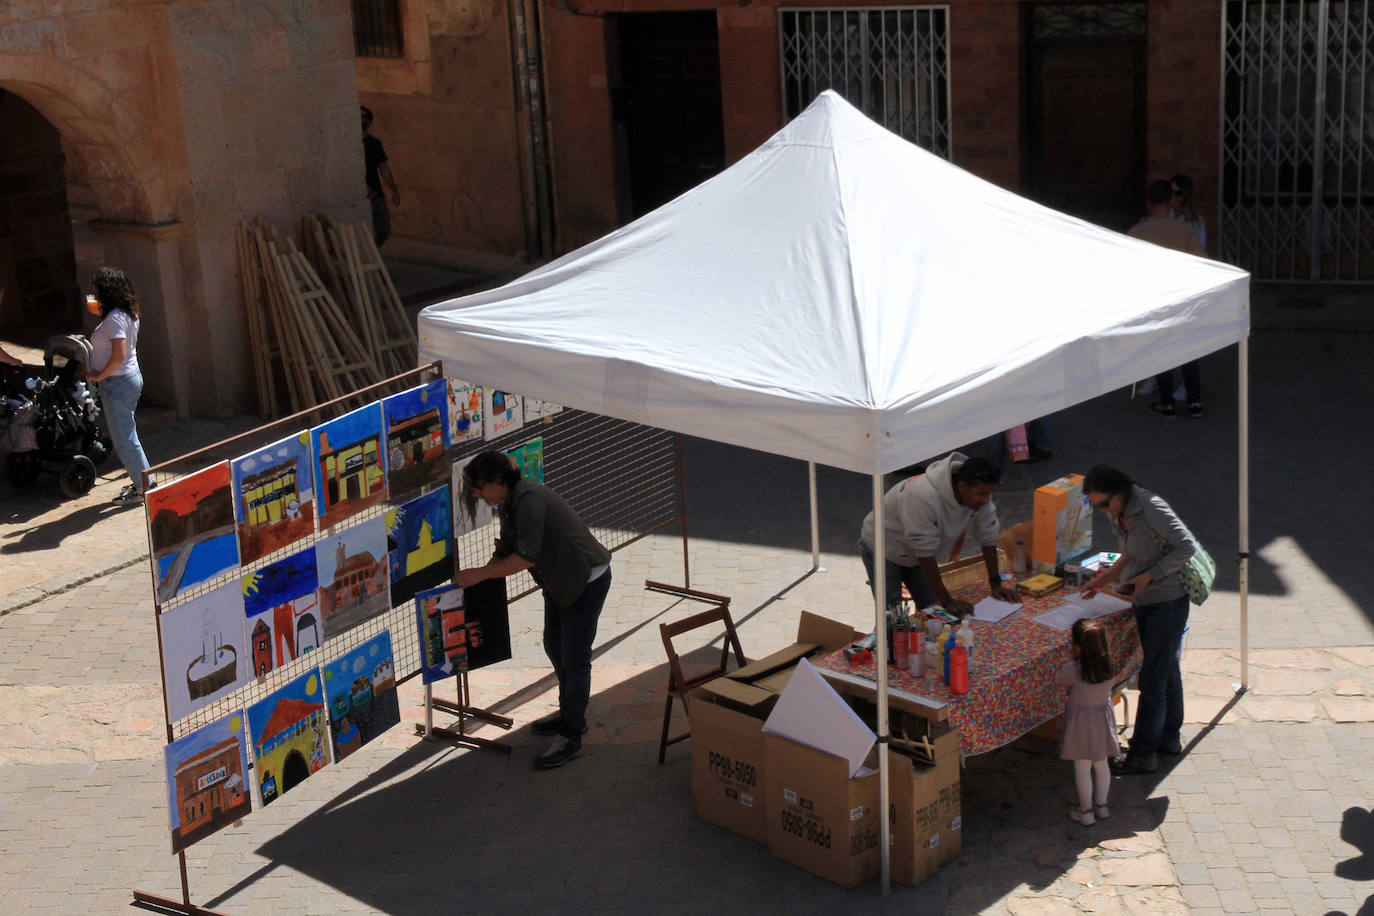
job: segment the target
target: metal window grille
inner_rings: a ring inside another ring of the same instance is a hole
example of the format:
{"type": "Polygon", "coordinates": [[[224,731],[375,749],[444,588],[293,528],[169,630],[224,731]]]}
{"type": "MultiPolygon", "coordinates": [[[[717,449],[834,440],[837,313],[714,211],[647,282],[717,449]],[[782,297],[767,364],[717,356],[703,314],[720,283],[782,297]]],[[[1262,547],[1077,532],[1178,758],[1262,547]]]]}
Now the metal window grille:
{"type": "Polygon", "coordinates": [[[825,8],[779,9],[783,107],[786,118],[795,118],[822,90],[833,89],[874,120],[900,136],[947,159],[951,147],[948,29],[948,7],[825,8]]]}
{"type": "Polygon", "coordinates": [[[1043,4],[1032,7],[1032,33],[1034,38],[1043,40],[1130,37],[1145,36],[1147,26],[1147,4],[1142,2],[1129,3],[1043,4]]]}
{"type": "Polygon", "coordinates": [[[403,49],[399,0],[352,0],[355,46],[355,56],[363,57],[399,58],[403,56],[403,49]]]}
{"type": "Polygon", "coordinates": [[[1251,271],[1256,277],[1275,280],[1374,282],[1374,94],[1365,83],[1374,65],[1374,3],[1369,0],[1227,0],[1222,28],[1221,204],[1218,231],[1219,256],[1251,271]]]}

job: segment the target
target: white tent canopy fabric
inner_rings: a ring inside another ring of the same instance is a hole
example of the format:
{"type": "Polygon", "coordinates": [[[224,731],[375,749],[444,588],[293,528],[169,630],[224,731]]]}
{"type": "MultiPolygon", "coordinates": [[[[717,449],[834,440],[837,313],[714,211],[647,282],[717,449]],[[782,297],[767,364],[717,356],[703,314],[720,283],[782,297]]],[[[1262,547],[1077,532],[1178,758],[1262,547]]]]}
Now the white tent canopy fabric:
{"type": "Polygon", "coordinates": [[[579,409],[865,473],[887,472],[1037,416],[1044,415],[1242,340],[1248,335],[1248,274],[1233,267],[1160,248],[1058,213],[989,184],[886,131],[828,91],[785,128],[739,163],[650,214],[501,288],[427,307],[419,318],[421,359],[442,358],[451,374],[579,409]]]}

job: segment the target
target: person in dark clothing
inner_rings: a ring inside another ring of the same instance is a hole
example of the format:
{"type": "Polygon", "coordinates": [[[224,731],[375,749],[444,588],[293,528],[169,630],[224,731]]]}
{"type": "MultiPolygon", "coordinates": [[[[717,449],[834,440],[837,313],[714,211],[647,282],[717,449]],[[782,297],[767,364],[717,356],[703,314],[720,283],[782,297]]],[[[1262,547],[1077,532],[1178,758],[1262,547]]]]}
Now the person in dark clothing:
{"type": "Polygon", "coordinates": [[[368,133],[374,117],[368,107],[361,106],[361,121],[365,163],[365,180],[372,213],[374,240],[379,248],[390,235],[390,214],[387,203],[387,197],[383,192],[383,183],[385,183],[393,207],[400,207],[400,193],[388,164],[388,159],[381,141],[368,133]]]}
{"type": "Polygon", "coordinates": [[[455,582],[463,588],[491,578],[506,577],[527,569],[543,591],[545,607],[544,647],[559,683],[559,711],[532,723],[532,732],[555,739],[534,761],[542,770],[557,767],[580,755],[591,685],[591,652],[600,615],[611,584],[610,552],[596,540],[580,517],[553,491],[541,484],[526,480],[503,452],[489,450],[476,456],[466,466],[459,496],[472,511],[478,498],[499,509],[500,532],[492,558],[484,566],[456,571],[455,582]]]}

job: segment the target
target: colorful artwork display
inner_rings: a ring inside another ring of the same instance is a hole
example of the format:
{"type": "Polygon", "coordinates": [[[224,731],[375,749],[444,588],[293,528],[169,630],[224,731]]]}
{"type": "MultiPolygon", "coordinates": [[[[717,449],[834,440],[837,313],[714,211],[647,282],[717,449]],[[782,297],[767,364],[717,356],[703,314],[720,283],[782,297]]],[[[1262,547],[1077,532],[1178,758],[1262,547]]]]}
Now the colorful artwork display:
{"type": "Polygon", "coordinates": [[[483,397],[484,435],[490,440],[518,429],[524,424],[524,415],[520,396],[513,393],[484,387],[483,397]]]}
{"type": "Polygon", "coordinates": [[[454,572],[452,558],[453,552],[451,490],[447,484],[385,513],[390,569],[390,600],[393,607],[406,604],[419,591],[452,579],[454,572]]]}
{"type": "Polygon", "coordinates": [[[455,379],[449,380],[450,430],[451,439],[454,445],[480,440],[483,434],[483,390],[481,386],[475,386],[455,379]]]}
{"type": "Polygon", "coordinates": [[[318,671],[312,670],[286,684],[264,699],[248,707],[247,716],[256,759],[258,790],[262,804],[267,805],[329,763],[326,746],[324,696],[318,671]]]}
{"type": "Polygon", "coordinates": [[[159,602],[165,603],[181,592],[237,566],[239,561],[229,462],[224,461],[187,476],[147,491],[146,502],[159,602]]]}
{"type": "Polygon", "coordinates": [[[385,631],[328,664],[322,669],[335,761],[341,760],[400,721],[390,631],[385,631]]]}
{"type": "Polygon", "coordinates": [[[461,497],[465,490],[463,471],[475,456],[471,456],[453,464],[453,536],[458,537],[486,526],[495,520],[495,509],[481,500],[476,500],[472,511],[468,510],[465,499],[461,497]]]}
{"type": "Polygon", "coordinates": [[[544,484],[543,441],[541,437],[530,441],[521,446],[511,450],[506,453],[515,468],[521,471],[522,479],[529,480],[539,483],[544,484]]]}
{"type": "Polygon", "coordinates": [[[388,487],[392,500],[417,491],[428,485],[445,482],[449,471],[447,453],[450,437],[447,381],[441,378],[429,383],[389,397],[382,401],[386,434],[388,487]]]}
{"type": "Polygon", "coordinates": [[[386,529],[382,515],[320,539],[315,546],[320,608],[323,621],[323,635],[326,642],[362,622],[389,611],[390,603],[386,529]]]}
{"type": "Polygon", "coordinates": [[[259,677],[321,646],[323,641],[315,549],[307,548],[243,576],[241,581],[249,647],[248,663],[252,677],[259,677]]]}
{"type": "Polygon", "coordinates": [[[432,683],[460,672],[472,670],[509,659],[511,655],[508,613],[505,588],[505,579],[488,579],[466,589],[451,584],[419,593],[416,597],[416,617],[421,653],[422,680],[426,683],[432,683]]]}
{"type": "Polygon", "coordinates": [[[554,403],[527,397],[523,399],[524,409],[524,423],[531,423],[544,418],[550,417],[562,411],[563,407],[554,403]]]}
{"type": "Polygon", "coordinates": [[[248,766],[243,715],[239,710],[180,738],[165,746],[165,757],[172,852],[176,853],[251,813],[251,803],[247,780],[248,766]]]}
{"type": "Polygon", "coordinates": [[[385,501],[388,497],[382,445],[382,412],[380,403],[372,403],[315,428],[311,432],[316,489],[318,495],[321,531],[333,527],[349,517],[385,501]]]}
{"type": "Polygon", "coordinates": [[[232,485],[240,558],[242,564],[248,564],[313,534],[315,521],[314,482],[309,431],[303,431],[232,461],[232,485]]]}
{"type": "Polygon", "coordinates": [[[159,614],[159,627],[163,646],[164,680],[169,719],[174,722],[186,717],[207,704],[226,696],[250,680],[250,666],[244,631],[243,606],[239,582],[231,581],[159,614]]]}

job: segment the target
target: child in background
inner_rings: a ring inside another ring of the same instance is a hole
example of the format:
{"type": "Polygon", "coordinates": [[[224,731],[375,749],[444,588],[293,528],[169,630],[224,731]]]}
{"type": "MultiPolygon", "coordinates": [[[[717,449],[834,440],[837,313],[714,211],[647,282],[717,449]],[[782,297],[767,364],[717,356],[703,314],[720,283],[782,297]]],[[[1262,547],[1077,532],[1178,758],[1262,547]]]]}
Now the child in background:
{"type": "Polygon", "coordinates": [[[1107,801],[1111,779],[1108,760],[1120,753],[1111,695],[1115,680],[1108,648],[1105,628],[1095,619],[1079,619],[1072,627],[1071,653],[1074,660],[1065,665],[1058,674],[1057,684],[1068,688],[1067,703],[1061,726],[1060,758],[1073,761],[1078,800],[1078,805],[1069,809],[1069,818],[1085,826],[1092,826],[1097,819],[1110,817],[1107,801]]]}

